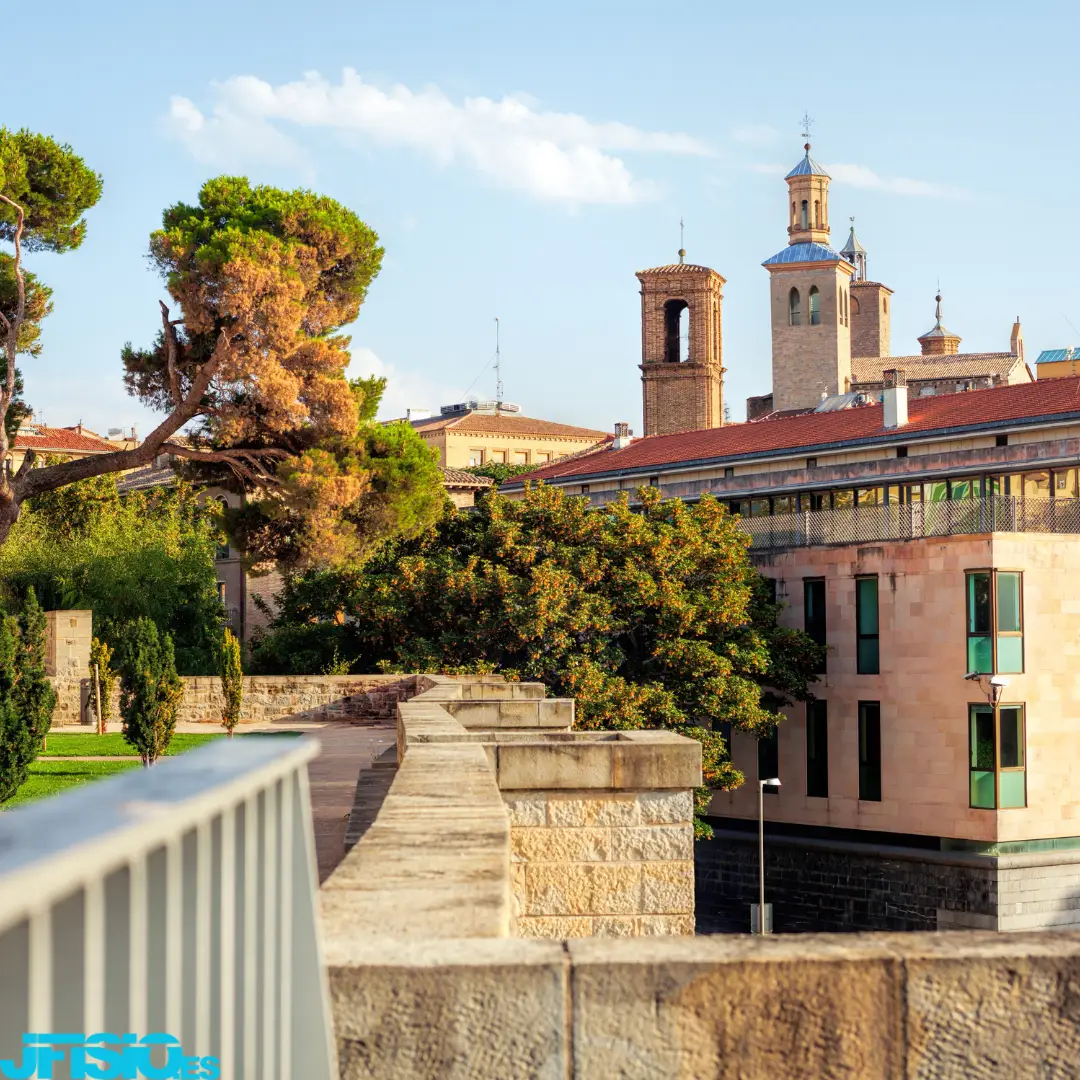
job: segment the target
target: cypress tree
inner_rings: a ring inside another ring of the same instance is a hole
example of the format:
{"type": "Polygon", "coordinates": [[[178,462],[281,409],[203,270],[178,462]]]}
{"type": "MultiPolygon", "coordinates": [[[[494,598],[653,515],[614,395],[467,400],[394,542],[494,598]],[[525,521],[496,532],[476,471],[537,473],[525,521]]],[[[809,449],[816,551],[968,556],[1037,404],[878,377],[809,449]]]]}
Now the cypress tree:
{"type": "Polygon", "coordinates": [[[57,696],[45,673],[46,637],[47,633],[45,616],[31,588],[22,610],[17,616],[5,616],[0,619],[0,803],[9,799],[26,780],[29,765],[34,761],[48,732],[57,696]]]}
{"type": "Polygon", "coordinates": [[[173,642],[168,634],[161,636],[152,620],[142,617],[129,625],[119,649],[121,684],[121,710],[124,738],[141,756],[144,766],[150,766],[167,750],[175,729],[178,711],[183,695],[183,685],[176,671],[173,642]]]}

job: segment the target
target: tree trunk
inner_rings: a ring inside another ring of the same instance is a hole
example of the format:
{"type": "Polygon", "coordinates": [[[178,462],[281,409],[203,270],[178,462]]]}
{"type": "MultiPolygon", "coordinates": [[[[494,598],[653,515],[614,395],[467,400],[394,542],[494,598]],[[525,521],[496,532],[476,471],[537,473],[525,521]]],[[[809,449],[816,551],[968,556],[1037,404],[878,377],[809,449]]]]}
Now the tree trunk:
{"type": "Polygon", "coordinates": [[[5,491],[0,488],[0,546],[5,542],[12,527],[18,519],[22,505],[13,498],[10,487],[5,491]]]}

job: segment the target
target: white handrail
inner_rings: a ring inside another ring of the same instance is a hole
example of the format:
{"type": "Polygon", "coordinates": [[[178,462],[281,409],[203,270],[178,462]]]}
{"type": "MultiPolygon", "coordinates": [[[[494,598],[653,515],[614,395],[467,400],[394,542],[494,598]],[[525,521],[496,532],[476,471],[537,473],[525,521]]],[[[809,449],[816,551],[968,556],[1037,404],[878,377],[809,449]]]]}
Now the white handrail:
{"type": "Polygon", "coordinates": [[[0,1059],[20,1059],[23,1032],[166,1032],[177,1037],[188,1055],[217,1057],[222,1077],[329,1080],[337,1076],[326,980],[316,923],[317,876],[306,764],[318,751],[318,742],[307,738],[266,737],[227,740],[0,815],[0,1059]]]}

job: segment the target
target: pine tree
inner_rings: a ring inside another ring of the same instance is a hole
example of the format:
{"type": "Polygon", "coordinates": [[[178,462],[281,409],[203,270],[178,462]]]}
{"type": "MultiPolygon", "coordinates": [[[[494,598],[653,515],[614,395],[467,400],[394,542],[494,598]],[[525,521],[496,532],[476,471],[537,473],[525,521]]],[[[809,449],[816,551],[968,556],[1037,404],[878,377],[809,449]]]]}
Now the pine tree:
{"type": "Polygon", "coordinates": [[[170,635],[159,636],[157,628],[150,619],[141,618],[130,625],[118,650],[122,690],[121,705],[124,738],[141,756],[144,766],[150,766],[166,752],[174,732],[179,708],[183,695],[183,685],[176,671],[173,643],[170,635]]]}
{"type": "Polygon", "coordinates": [[[231,738],[240,718],[243,693],[243,673],[241,663],[240,643],[230,629],[225,628],[220,657],[220,676],[225,702],[222,718],[222,723],[231,738]]]}
{"type": "Polygon", "coordinates": [[[57,694],[45,675],[46,629],[45,617],[31,588],[19,616],[4,616],[0,621],[0,803],[9,799],[26,780],[28,768],[39,752],[50,725],[57,694]]]}

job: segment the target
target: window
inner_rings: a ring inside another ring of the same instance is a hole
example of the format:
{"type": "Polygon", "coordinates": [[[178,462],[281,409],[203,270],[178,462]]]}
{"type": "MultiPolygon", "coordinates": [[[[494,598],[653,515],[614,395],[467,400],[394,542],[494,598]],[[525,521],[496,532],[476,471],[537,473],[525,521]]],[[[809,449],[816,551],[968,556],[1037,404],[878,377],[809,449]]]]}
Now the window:
{"type": "Polygon", "coordinates": [[[970,753],[970,805],[974,808],[997,809],[1026,807],[1025,729],[1025,710],[1022,704],[999,705],[997,712],[998,726],[996,732],[994,710],[991,705],[982,703],[969,705],[970,753]]]}
{"type": "Polygon", "coordinates": [[[733,466],[729,466],[724,468],[724,472],[723,474],[724,478],[732,478],[735,474],[735,470],[733,466]]]}
{"type": "Polygon", "coordinates": [[[222,581],[217,581],[216,583],[218,598],[224,604],[226,600],[226,582],[222,581]]]}
{"type": "Polygon", "coordinates": [[[660,486],[660,480],[659,476],[650,477],[649,484],[650,487],[659,488],[660,486]]]}
{"type": "Polygon", "coordinates": [[[985,674],[1023,673],[1024,668],[1022,608],[1022,574],[1016,571],[968,571],[967,578],[967,671],[985,674]]]}
{"type": "MultiPolygon", "coordinates": [[[[774,727],[771,733],[758,739],[758,780],[779,778],[778,749],[778,728],[774,727]]],[[[767,787],[764,789],[767,793],[776,794],[778,789],[774,787],[767,787]]]]}
{"type": "Polygon", "coordinates": [[[882,299],[882,309],[883,313],[887,313],[888,309],[887,298],[883,296],[882,299]]]}
{"type": "Polygon", "coordinates": [[[878,600],[878,576],[856,578],[857,663],[857,674],[879,674],[879,623],[878,600]]]}
{"type": "Polygon", "coordinates": [[[793,495],[773,496],[773,515],[790,513],[794,512],[796,508],[796,497],[793,495]]]}
{"type": "Polygon", "coordinates": [[[671,299],[664,304],[665,333],[664,362],[676,363],[688,359],[689,325],[690,312],[687,302],[681,299],[671,299]]]}
{"type": "Polygon", "coordinates": [[[513,456],[513,460],[515,464],[527,464],[529,455],[527,451],[514,451],[513,456]]]}
{"type": "Polygon", "coordinates": [[[1003,447],[1008,445],[1008,433],[1004,434],[997,434],[995,437],[995,447],[1003,447]]]}
{"type": "Polygon", "coordinates": [[[881,750],[880,727],[880,702],[859,702],[858,709],[859,798],[862,801],[881,801],[881,750]]]}
{"type": "Polygon", "coordinates": [[[587,484],[583,484],[581,487],[581,495],[585,496],[589,495],[590,486],[587,484]]]}
{"type": "Polygon", "coordinates": [[[858,316],[860,311],[859,302],[857,297],[852,297],[850,303],[851,304],[850,311],[853,316],[858,316]]]}
{"type": "Polygon", "coordinates": [[[802,200],[801,205],[801,226],[803,230],[807,229],[809,224],[808,217],[808,204],[807,200],[802,200]]]}
{"type": "Polygon", "coordinates": [[[801,299],[800,294],[797,288],[791,288],[789,295],[789,324],[793,326],[801,325],[801,299]]]}
{"type": "Polygon", "coordinates": [[[484,465],[484,450],[481,448],[470,448],[468,452],[468,463],[470,467],[484,465]]]}
{"type": "MultiPolygon", "coordinates": [[[[826,614],[826,584],[824,578],[804,579],[804,630],[817,643],[823,646],[827,644],[826,614]]],[[[824,674],[827,668],[824,659],[815,674],[824,674]]]]}
{"type": "Polygon", "coordinates": [[[900,446],[896,448],[896,458],[908,458],[908,447],[904,446],[900,446]]]}
{"type": "Polygon", "coordinates": [[[506,450],[492,450],[489,455],[489,461],[497,463],[506,463],[506,450]]]}
{"type": "Polygon", "coordinates": [[[814,223],[816,227],[819,227],[821,222],[820,211],[820,200],[814,200],[814,223]]]}
{"type": "Polygon", "coordinates": [[[827,703],[822,700],[814,700],[806,703],[806,793],[808,797],[828,798],[828,754],[827,703]]]}
{"type": "Polygon", "coordinates": [[[1026,498],[1047,499],[1052,496],[1049,471],[1042,470],[1023,474],[1023,493],[1026,498]]]}
{"type": "Polygon", "coordinates": [[[881,505],[884,501],[884,487],[872,487],[870,488],[861,488],[856,490],[856,502],[858,506],[871,505],[881,505]]]}
{"type": "Polygon", "coordinates": [[[815,468],[817,465],[817,457],[808,457],[806,460],[806,468],[809,469],[815,468]]]}
{"type": "Polygon", "coordinates": [[[548,463],[551,459],[551,452],[538,452],[534,455],[536,463],[548,463]]]}
{"type": "Polygon", "coordinates": [[[820,292],[816,286],[812,286],[809,292],[809,321],[810,325],[819,325],[821,321],[821,313],[820,292]]]}

